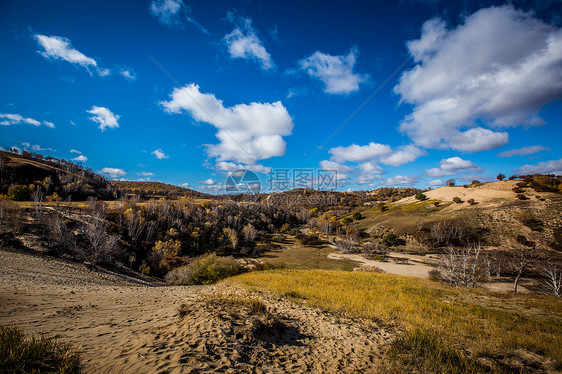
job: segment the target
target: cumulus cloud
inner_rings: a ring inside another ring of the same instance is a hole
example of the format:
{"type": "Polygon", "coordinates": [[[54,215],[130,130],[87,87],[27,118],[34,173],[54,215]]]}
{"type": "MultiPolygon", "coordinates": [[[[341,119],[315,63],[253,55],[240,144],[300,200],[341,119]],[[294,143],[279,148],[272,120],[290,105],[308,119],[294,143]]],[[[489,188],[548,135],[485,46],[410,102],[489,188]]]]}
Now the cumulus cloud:
{"type": "Polygon", "coordinates": [[[333,160],[339,162],[352,162],[377,161],[386,165],[397,166],[413,161],[419,157],[427,153],[412,144],[396,147],[394,150],[388,145],[372,142],[364,146],[354,144],[345,147],[341,146],[330,149],[329,152],[333,160]]]}
{"type": "Polygon", "coordinates": [[[398,175],[393,177],[387,178],[384,182],[385,185],[394,186],[410,186],[416,183],[417,181],[417,177],[413,175],[408,175],[404,176],[402,175],[398,175]]]}
{"type": "Polygon", "coordinates": [[[248,18],[240,17],[235,16],[232,12],[228,12],[227,19],[232,22],[235,26],[234,30],[223,38],[232,59],[246,59],[256,61],[262,70],[270,70],[275,66],[270,55],[257,35],[255,30],[252,25],[252,20],[248,18]]]}
{"type": "Polygon", "coordinates": [[[94,122],[99,123],[99,127],[103,132],[106,127],[111,128],[119,128],[118,120],[120,116],[113,113],[108,109],[104,107],[92,106],[92,108],[86,112],[92,114],[90,120],[94,122]]]}
{"type": "Polygon", "coordinates": [[[118,168],[104,167],[104,168],[100,170],[100,173],[104,174],[110,177],[111,178],[117,178],[126,176],[127,173],[122,169],[118,168]]]}
{"type": "Polygon", "coordinates": [[[438,179],[434,180],[433,180],[428,183],[428,185],[434,187],[439,186],[443,186],[444,184],[444,182],[442,180],[438,179]]]}
{"type": "Polygon", "coordinates": [[[42,124],[50,128],[55,128],[55,126],[52,122],[46,121],[41,122],[29,117],[24,117],[19,114],[7,113],[0,113],[0,125],[6,126],[15,125],[22,123],[29,124],[36,126],[40,126],[42,124]]]}
{"type": "Polygon", "coordinates": [[[190,188],[190,184],[186,182],[184,184],[183,182],[180,186],[184,188],[190,188]]]}
{"type": "Polygon", "coordinates": [[[448,29],[444,21],[437,19],[429,20],[423,25],[421,37],[408,43],[408,49],[417,65],[402,75],[395,89],[403,101],[413,105],[413,112],[404,119],[399,128],[419,146],[434,149],[451,148],[467,152],[474,152],[496,148],[508,143],[508,134],[496,129],[514,126],[539,126],[545,123],[539,116],[540,109],[547,103],[562,98],[562,30],[546,24],[527,13],[517,10],[509,6],[482,9],[467,17],[462,24],[453,29],[448,29]]]}
{"type": "Polygon", "coordinates": [[[63,60],[73,64],[77,64],[85,68],[90,72],[90,68],[94,68],[98,66],[97,62],[92,58],[88,57],[72,47],[71,42],[68,38],[57,36],[50,36],[35,34],[34,37],[39,44],[44,49],[38,52],[47,59],[58,60],[63,60]]]}
{"type": "Polygon", "coordinates": [[[331,55],[317,51],[310,56],[299,61],[299,68],[304,71],[310,76],[323,82],[325,86],[324,91],[331,94],[348,94],[358,91],[360,84],[364,82],[368,79],[368,75],[354,72],[354,68],[358,54],[358,49],[354,47],[347,55],[331,55]]]}
{"type": "Polygon", "coordinates": [[[187,112],[197,121],[210,124],[218,130],[216,136],[219,140],[218,144],[206,145],[209,158],[216,158],[216,162],[231,161],[251,167],[258,161],[285,154],[286,144],[282,137],[291,134],[293,127],[293,121],[287,110],[280,101],[272,103],[260,103],[240,104],[230,107],[225,107],[222,101],[218,99],[212,94],[201,93],[198,85],[190,84],[174,90],[170,96],[170,101],[160,102],[166,112],[173,113],[187,112]]]}
{"type": "Polygon", "coordinates": [[[502,157],[503,158],[507,157],[520,156],[525,156],[537,153],[543,151],[549,150],[550,148],[538,145],[534,146],[529,146],[511,150],[505,151],[498,154],[498,157],[502,157]]]}
{"type": "Polygon", "coordinates": [[[72,158],[72,161],[81,162],[87,162],[88,160],[89,159],[85,156],[81,154],[82,155],[80,155],[76,157],[72,158]]]}
{"type": "Polygon", "coordinates": [[[169,156],[165,154],[161,148],[157,149],[150,153],[153,155],[158,159],[161,160],[161,159],[165,159],[169,158],[169,156]]]}
{"type": "Polygon", "coordinates": [[[341,164],[337,162],[328,160],[324,160],[319,162],[321,169],[327,170],[336,171],[336,174],[338,182],[351,179],[348,173],[354,172],[353,168],[349,166],[341,164]]]}
{"type": "Polygon", "coordinates": [[[538,173],[543,174],[549,174],[562,175],[562,158],[557,160],[552,160],[543,162],[539,162],[539,163],[535,165],[531,165],[527,164],[522,166],[516,170],[516,173],[523,175],[538,173]]]}
{"type": "Polygon", "coordinates": [[[481,173],[483,170],[475,164],[468,160],[465,160],[459,157],[452,157],[445,159],[441,160],[439,168],[434,168],[426,170],[426,175],[432,177],[436,177],[451,176],[456,174],[477,173],[481,173]]]}
{"type": "Polygon", "coordinates": [[[208,30],[200,24],[192,14],[191,8],[185,4],[182,0],[153,0],[150,5],[149,10],[152,15],[158,18],[159,21],[164,24],[171,27],[181,27],[184,20],[194,25],[201,31],[208,34],[208,30]]]}
{"type": "Polygon", "coordinates": [[[271,172],[271,168],[258,164],[250,165],[246,165],[238,163],[221,161],[216,163],[216,169],[218,170],[231,172],[239,170],[249,170],[258,173],[262,173],[267,174],[271,172]]]}

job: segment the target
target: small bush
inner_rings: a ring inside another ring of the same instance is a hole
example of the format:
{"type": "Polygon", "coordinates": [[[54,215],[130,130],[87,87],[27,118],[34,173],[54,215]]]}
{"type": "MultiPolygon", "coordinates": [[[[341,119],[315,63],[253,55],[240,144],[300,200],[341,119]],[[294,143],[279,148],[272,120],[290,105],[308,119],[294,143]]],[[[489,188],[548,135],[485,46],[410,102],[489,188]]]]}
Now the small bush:
{"type": "Polygon", "coordinates": [[[453,203],[454,202],[458,204],[461,204],[463,201],[458,197],[454,197],[453,199],[453,203]]]}
{"type": "Polygon", "coordinates": [[[518,186],[514,187],[513,186],[512,191],[517,194],[524,192],[522,191],[524,190],[520,187],[516,187],[518,186]]]}
{"type": "Polygon", "coordinates": [[[441,204],[437,201],[436,201],[432,204],[436,207],[437,207],[441,204]]]}
{"type": "Polygon", "coordinates": [[[431,281],[440,281],[442,280],[442,276],[438,269],[432,269],[428,274],[428,279],[431,281]]]}
{"type": "Polygon", "coordinates": [[[488,368],[481,365],[476,359],[467,357],[459,350],[449,344],[446,344],[438,335],[433,332],[420,330],[416,330],[407,332],[394,341],[387,353],[390,365],[389,372],[397,372],[404,373],[409,372],[432,373],[476,373],[489,372],[488,368]]]}
{"type": "Polygon", "coordinates": [[[317,235],[312,234],[306,235],[301,233],[295,236],[303,245],[310,246],[317,245],[321,244],[321,241],[317,235]]]}
{"type": "Polygon", "coordinates": [[[15,201],[26,201],[30,199],[30,190],[28,186],[22,185],[17,185],[10,187],[8,191],[8,198],[15,201]]]}
{"type": "Polygon", "coordinates": [[[79,357],[77,353],[72,352],[68,346],[60,343],[56,339],[43,337],[38,338],[28,337],[18,328],[0,325],[0,373],[76,373],[80,372],[79,357]]]}
{"type": "Polygon", "coordinates": [[[376,266],[372,265],[364,265],[357,269],[357,271],[362,272],[380,273],[384,273],[384,270],[376,266]]]}
{"type": "Polygon", "coordinates": [[[168,283],[175,285],[213,284],[225,278],[237,275],[245,271],[245,268],[232,257],[219,257],[214,254],[208,254],[200,257],[190,264],[173,270],[168,273],[165,278],[168,283]]]}
{"type": "Polygon", "coordinates": [[[473,184],[478,184],[481,182],[478,180],[472,180],[471,183],[471,184],[475,185],[473,184]]]}
{"type": "Polygon", "coordinates": [[[359,220],[363,218],[361,212],[356,212],[354,213],[353,214],[353,219],[355,220],[359,220]]]}
{"type": "Polygon", "coordinates": [[[520,200],[525,200],[527,199],[525,195],[525,194],[520,193],[515,196],[520,200]]]}
{"type": "Polygon", "coordinates": [[[422,201],[427,199],[426,195],[420,192],[415,195],[415,197],[416,199],[422,201]]]}
{"type": "Polygon", "coordinates": [[[397,234],[393,233],[387,233],[382,239],[383,246],[384,245],[388,247],[391,247],[399,245],[403,243],[403,240],[400,239],[397,234]]]}
{"type": "Polygon", "coordinates": [[[469,205],[474,205],[476,203],[474,199],[470,198],[472,199],[468,199],[467,202],[469,205]]]}

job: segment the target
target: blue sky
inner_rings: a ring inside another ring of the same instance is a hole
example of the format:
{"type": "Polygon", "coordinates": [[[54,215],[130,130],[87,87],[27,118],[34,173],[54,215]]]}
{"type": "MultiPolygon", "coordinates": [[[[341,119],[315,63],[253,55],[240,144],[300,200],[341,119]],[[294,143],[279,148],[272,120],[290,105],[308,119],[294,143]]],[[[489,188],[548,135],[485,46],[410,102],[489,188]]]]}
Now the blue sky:
{"type": "Polygon", "coordinates": [[[219,193],[228,172],[240,169],[254,170],[266,186],[269,173],[289,169],[338,170],[338,189],[371,189],[382,186],[438,186],[451,177],[459,183],[492,180],[499,173],[562,173],[562,1],[460,2],[405,0],[394,2],[284,2],[169,0],[116,2],[94,1],[21,1],[4,1],[0,6],[0,79],[4,88],[0,93],[0,146],[36,151],[56,157],[76,160],[111,179],[154,180],[219,193]]]}

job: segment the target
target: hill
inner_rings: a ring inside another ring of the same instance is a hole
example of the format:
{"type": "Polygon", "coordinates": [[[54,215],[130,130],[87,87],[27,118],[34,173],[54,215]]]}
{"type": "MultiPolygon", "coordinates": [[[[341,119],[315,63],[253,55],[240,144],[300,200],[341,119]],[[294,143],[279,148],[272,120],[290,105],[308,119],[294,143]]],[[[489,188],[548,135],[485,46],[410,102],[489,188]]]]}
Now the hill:
{"type": "Polygon", "coordinates": [[[482,241],[489,246],[498,246],[510,239],[515,239],[521,235],[533,242],[540,248],[562,251],[562,193],[538,191],[531,187],[532,182],[511,180],[463,186],[444,187],[424,192],[425,199],[421,201],[412,196],[384,206],[366,210],[362,213],[365,218],[359,222],[359,227],[370,233],[384,232],[390,229],[408,236],[412,241],[421,232],[431,230],[432,226],[440,222],[445,222],[464,227],[471,226],[476,239],[482,241]]]}

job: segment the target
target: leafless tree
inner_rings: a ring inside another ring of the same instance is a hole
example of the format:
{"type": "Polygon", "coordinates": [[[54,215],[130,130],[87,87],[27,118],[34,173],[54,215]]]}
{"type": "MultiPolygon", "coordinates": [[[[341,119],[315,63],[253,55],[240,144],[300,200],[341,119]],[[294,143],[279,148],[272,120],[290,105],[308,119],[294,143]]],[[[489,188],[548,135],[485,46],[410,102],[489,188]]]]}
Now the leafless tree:
{"type": "Polygon", "coordinates": [[[223,229],[223,234],[224,232],[225,237],[230,243],[232,247],[233,251],[234,250],[237,248],[238,242],[238,237],[236,231],[233,229],[228,227],[223,229]]]}
{"type": "Polygon", "coordinates": [[[42,207],[43,209],[42,203],[44,199],[45,195],[40,186],[38,184],[31,194],[32,200],[33,198],[37,219],[40,223],[42,219],[42,207]]]}
{"type": "Polygon", "coordinates": [[[248,223],[243,229],[243,233],[246,240],[246,241],[251,242],[255,239],[258,233],[258,231],[252,224],[248,223]]]}
{"type": "Polygon", "coordinates": [[[485,275],[485,266],[483,266],[481,255],[481,244],[471,244],[463,247],[457,247],[449,246],[439,270],[444,281],[456,286],[476,287],[485,275]]]}
{"type": "Polygon", "coordinates": [[[515,276],[513,287],[513,292],[517,292],[519,282],[522,275],[535,261],[537,256],[536,250],[534,245],[530,246],[525,245],[516,241],[510,241],[510,248],[508,252],[509,254],[508,265],[511,269],[516,275],[515,276]]]}
{"type": "Polygon", "coordinates": [[[551,294],[557,297],[562,296],[562,269],[558,266],[554,264],[547,264],[541,268],[541,273],[544,277],[543,282],[543,286],[548,294],[551,294]]]}
{"type": "Polygon", "coordinates": [[[336,239],[335,242],[336,247],[342,252],[345,253],[353,253],[355,250],[357,246],[357,242],[354,240],[350,238],[345,238],[341,239],[336,239]]]}
{"type": "Polygon", "coordinates": [[[136,244],[146,225],[145,220],[135,209],[131,208],[124,212],[125,222],[129,236],[131,239],[133,245],[137,245],[136,244]]]}

